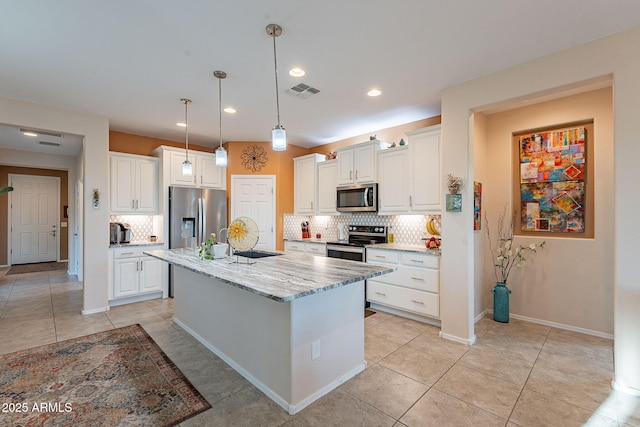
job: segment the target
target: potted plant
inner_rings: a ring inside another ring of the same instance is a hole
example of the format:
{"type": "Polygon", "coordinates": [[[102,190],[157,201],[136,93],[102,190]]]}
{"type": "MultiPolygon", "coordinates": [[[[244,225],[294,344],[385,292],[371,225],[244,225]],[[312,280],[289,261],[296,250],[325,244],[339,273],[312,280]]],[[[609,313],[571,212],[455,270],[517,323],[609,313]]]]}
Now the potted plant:
{"type": "Polygon", "coordinates": [[[9,186],[5,187],[1,187],[0,190],[0,195],[3,194],[7,193],[11,191],[13,191],[13,187],[9,186]]]}
{"type": "Polygon", "coordinates": [[[490,250],[493,258],[494,271],[496,283],[492,291],[494,298],[494,302],[493,319],[499,322],[506,323],[509,321],[509,295],[512,291],[507,288],[507,281],[511,272],[514,267],[524,267],[528,254],[537,253],[537,249],[543,250],[546,243],[546,240],[538,244],[532,243],[527,246],[515,245],[513,241],[513,232],[515,216],[515,211],[511,216],[510,221],[507,221],[505,211],[498,217],[497,230],[497,246],[494,250],[494,244],[490,231],[488,218],[485,216],[486,228],[490,250]]]}

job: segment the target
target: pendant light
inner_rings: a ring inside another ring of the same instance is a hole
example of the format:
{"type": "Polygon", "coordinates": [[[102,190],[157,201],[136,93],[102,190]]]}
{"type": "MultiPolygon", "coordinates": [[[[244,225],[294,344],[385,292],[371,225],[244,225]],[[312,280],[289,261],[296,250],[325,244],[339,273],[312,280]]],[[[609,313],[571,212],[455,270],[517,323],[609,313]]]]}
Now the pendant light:
{"type": "Polygon", "coordinates": [[[188,99],[184,98],[179,101],[185,105],[185,146],[186,150],[185,153],[186,155],[185,160],[182,164],[182,172],[183,176],[193,176],[193,169],[192,164],[189,160],[188,155],[188,132],[189,134],[188,127],[188,105],[192,101],[188,99]]]}
{"type": "Polygon", "coordinates": [[[282,151],[286,149],[287,142],[286,141],[286,132],[284,128],[280,123],[279,100],[278,80],[277,69],[276,43],[275,39],[282,34],[282,27],[276,24],[269,24],[266,28],[266,33],[273,37],[274,64],[276,95],[277,117],[277,125],[272,130],[272,149],[275,151],[282,151]]]}
{"type": "Polygon", "coordinates": [[[221,83],[222,79],[226,78],[227,74],[222,71],[214,71],[214,77],[218,78],[219,88],[219,147],[217,148],[215,153],[216,157],[216,165],[219,167],[227,167],[227,151],[223,148],[222,135],[222,110],[221,83]]]}

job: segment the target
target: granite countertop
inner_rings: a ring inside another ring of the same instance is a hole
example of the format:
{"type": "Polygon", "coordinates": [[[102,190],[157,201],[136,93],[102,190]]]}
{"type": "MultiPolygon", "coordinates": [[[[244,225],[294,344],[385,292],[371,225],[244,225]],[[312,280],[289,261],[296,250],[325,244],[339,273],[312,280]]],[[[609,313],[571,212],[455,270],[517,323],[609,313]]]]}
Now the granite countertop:
{"type": "Polygon", "coordinates": [[[332,258],[319,257],[305,254],[294,254],[279,252],[270,252],[283,255],[254,259],[232,256],[214,260],[201,260],[194,249],[184,249],[150,250],[143,253],[206,276],[218,279],[231,285],[279,302],[284,302],[325,291],[384,274],[390,273],[397,268],[381,266],[332,258]],[[247,259],[255,264],[247,264],[247,259]],[[239,263],[235,262],[238,257],[239,263]]]}
{"type": "Polygon", "coordinates": [[[425,253],[438,256],[441,254],[440,249],[427,249],[424,244],[410,244],[388,243],[381,243],[383,244],[367,245],[366,248],[370,248],[392,250],[404,251],[413,252],[425,253]]]}
{"type": "Polygon", "coordinates": [[[128,243],[112,244],[108,247],[113,248],[131,247],[138,246],[145,246],[160,245],[164,245],[164,242],[160,241],[152,242],[148,240],[142,240],[138,241],[131,241],[128,243]]]}

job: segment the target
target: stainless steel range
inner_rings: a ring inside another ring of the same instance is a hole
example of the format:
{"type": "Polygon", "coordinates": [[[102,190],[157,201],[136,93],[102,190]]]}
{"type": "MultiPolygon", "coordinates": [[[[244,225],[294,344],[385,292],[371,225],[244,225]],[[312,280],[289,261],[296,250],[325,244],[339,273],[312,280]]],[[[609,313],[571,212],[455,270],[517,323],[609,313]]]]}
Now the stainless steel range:
{"type": "Polygon", "coordinates": [[[327,244],[327,256],[329,257],[345,259],[363,262],[366,261],[365,256],[366,256],[365,245],[370,245],[374,244],[387,243],[387,226],[368,226],[348,225],[348,240],[329,242],[327,244]]]}
{"type": "MultiPolygon", "coordinates": [[[[357,261],[362,262],[366,262],[366,250],[365,245],[370,245],[383,243],[387,243],[387,226],[364,226],[350,225],[348,228],[348,240],[329,242],[327,244],[327,257],[337,258],[357,261]]],[[[364,307],[366,308],[371,305],[366,299],[366,284],[365,284],[364,307]]]]}

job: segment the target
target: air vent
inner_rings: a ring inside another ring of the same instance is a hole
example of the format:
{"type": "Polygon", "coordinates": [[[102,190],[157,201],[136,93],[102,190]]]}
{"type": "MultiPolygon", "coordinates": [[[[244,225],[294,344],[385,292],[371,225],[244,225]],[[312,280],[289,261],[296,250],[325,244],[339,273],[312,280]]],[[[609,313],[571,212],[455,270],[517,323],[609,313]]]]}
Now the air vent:
{"type": "Polygon", "coordinates": [[[53,132],[36,130],[20,128],[20,132],[24,133],[25,132],[29,132],[34,133],[40,135],[55,137],[59,138],[63,138],[63,134],[53,132]]]}
{"type": "Polygon", "coordinates": [[[59,143],[46,141],[39,141],[39,144],[42,145],[49,146],[58,147],[62,144],[59,143]]]}
{"type": "Polygon", "coordinates": [[[305,99],[320,92],[319,90],[304,83],[301,83],[288,89],[289,93],[297,97],[305,99]]]}

